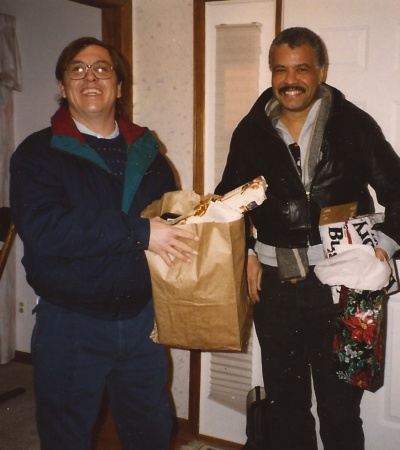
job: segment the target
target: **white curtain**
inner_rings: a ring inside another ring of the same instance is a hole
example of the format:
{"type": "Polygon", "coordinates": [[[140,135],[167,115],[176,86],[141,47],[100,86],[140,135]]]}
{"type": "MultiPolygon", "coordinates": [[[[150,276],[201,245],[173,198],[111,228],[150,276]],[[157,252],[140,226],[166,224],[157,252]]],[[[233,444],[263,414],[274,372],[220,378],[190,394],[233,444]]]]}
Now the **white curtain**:
{"type": "MultiPolygon", "coordinates": [[[[22,91],[22,78],[20,57],[16,34],[16,22],[15,17],[0,13],[0,206],[9,206],[9,160],[14,148],[14,115],[13,90],[22,91]]],[[[4,364],[14,357],[15,349],[15,252],[12,251],[0,282],[0,363],[4,364]]]]}

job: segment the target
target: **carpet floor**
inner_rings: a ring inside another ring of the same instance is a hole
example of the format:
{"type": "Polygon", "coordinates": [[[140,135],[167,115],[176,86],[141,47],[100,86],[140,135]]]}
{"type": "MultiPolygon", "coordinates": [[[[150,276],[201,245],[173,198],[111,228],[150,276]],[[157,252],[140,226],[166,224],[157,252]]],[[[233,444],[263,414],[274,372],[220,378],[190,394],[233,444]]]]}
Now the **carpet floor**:
{"type": "Polygon", "coordinates": [[[32,379],[32,366],[28,364],[15,362],[11,362],[0,367],[0,450],[39,450],[40,446],[35,424],[35,404],[32,379]],[[18,395],[14,396],[6,394],[10,391],[14,391],[18,395]]]}
{"type": "MultiPolygon", "coordinates": [[[[35,418],[35,403],[33,387],[33,367],[29,364],[14,361],[0,366],[0,450],[40,450],[40,444],[36,429],[35,418]]],[[[226,450],[227,447],[219,447],[195,440],[183,445],[176,445],[172,447],[181,450],[226,450]]]]}

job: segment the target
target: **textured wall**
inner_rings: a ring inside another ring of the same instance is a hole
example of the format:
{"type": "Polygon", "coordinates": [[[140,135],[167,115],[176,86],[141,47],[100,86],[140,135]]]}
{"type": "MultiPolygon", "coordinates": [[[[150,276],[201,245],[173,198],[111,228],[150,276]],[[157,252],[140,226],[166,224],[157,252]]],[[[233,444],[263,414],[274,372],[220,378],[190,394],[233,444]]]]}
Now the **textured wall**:
{"type": "Polygon", "coordinates": [[[156,133],[177,173],[183,189],[192,189],[193,153],[193,8],[193,0],[134,0],[134,65],[133,69],[134,79],[134,119],[138,124],[147,126],[156,133]]]}
{"type": "MultiPolygon", "coordinates": [[[[156,134],[175,170],[182,189],[192,189],[193,177],[193,19],[193,0],[133,0],[134,53],[133,57],[134,93],[134,121],[141,125],[147,126],[156,134]]],[[[172,393],[177,416],[183,418],[188,418],[189,360],[189,351],[172,350],[172,393]]]]}

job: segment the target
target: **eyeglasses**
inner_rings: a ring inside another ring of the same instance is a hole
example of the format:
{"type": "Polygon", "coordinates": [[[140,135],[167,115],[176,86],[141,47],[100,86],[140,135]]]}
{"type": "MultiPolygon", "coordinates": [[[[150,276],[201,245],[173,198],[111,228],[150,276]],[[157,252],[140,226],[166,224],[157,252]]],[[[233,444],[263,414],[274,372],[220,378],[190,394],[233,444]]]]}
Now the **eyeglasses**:
{"type": "Polygon", "coordinates": [[[83,79],[86,75],[88,70],[90,68],[97,79],[110,79],[112,75],[112,72],[114,69],[110,63],[102,61],[99,61],[89,65],[81,62],[72,63],[66,68],[66,72],[67,72],[70,79],[75,80],[83,79]]]}

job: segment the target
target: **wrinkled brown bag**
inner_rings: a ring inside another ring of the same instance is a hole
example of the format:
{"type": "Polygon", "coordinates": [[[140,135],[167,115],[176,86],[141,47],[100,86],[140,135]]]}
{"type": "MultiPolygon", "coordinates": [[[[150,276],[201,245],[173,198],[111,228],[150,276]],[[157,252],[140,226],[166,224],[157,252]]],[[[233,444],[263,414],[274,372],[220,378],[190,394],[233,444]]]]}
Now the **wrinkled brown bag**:
{"type": "MultiPolygon", "coordinates": [[[[200,238],[198,242],[190,241],[190,245],[197,249],[199,253],[189,265],[175,258],[174,268],[169,268],[159,256],[149,251],[146,254],[150,269],[155,310],[155,327],[151,337],[156,342],[173,347],[189,349],[216,350],[241,350],[244,338],[246,317],[249,309],[245,272],[245,245],[244,218],[228,223],[200,223],[181,225],[172,225],[185,228],[197,234],[200,238]]],[[[195,207],[204,198],[191,191],[176,191],[164,195],[162,199],[152,204],[142,213],[142,217],[151,218],[169,212],[181,215],[195,207]]]]}

